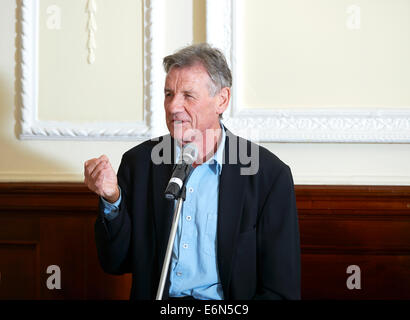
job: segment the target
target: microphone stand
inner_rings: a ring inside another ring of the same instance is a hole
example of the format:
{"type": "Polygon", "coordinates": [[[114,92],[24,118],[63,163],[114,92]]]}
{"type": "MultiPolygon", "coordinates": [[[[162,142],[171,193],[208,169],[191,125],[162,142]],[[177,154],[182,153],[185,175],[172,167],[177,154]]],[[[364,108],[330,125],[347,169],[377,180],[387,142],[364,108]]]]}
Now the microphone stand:
{"type": "Polygon", "coordinates": [[[165,284],[167,277],[173,247],[179,220],[180,220],[180,214],[182,207],[183,202],[186,198],[186,189],[185,185],[184,185],[180,194],[177,198],[177,203],[174,211],[173,220],[170,233],[165,256],[163,264],[162,269],[161,275],[157,291],[156,300],[162,300],[165,284]]]}

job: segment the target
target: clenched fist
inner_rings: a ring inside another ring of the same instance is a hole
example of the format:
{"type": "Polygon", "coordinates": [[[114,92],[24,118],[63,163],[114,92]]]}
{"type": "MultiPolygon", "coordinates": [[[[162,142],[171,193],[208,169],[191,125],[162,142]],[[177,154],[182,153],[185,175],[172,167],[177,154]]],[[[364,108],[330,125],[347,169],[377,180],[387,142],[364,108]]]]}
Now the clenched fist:
{"type": "Polygon", "coordinates": [[[119,190],[117,178],[116,174],[111,165],[107,156],[105,155],[100,156],[102,157],[91,159],[85,162],[84,167],[84,175],[85,177],[84,182],[90,190],[94,192],[98,195],[102,197],[109,202],[112,203],[116,202],[119,198],[120,195],[119,190]]]}

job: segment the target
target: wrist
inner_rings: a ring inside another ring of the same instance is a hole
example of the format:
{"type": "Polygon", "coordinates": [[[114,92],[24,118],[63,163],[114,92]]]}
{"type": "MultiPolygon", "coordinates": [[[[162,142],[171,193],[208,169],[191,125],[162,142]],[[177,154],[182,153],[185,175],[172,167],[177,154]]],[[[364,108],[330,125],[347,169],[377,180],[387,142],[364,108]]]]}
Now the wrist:
{"type": "Polygon", "coordinates": [[[118,186],[118,184],[116,188],[116,189],[113,195],[107,196],[102,197],[108,202],[112,204],[114,204],[120,197],[120,192],[118,186]]]}

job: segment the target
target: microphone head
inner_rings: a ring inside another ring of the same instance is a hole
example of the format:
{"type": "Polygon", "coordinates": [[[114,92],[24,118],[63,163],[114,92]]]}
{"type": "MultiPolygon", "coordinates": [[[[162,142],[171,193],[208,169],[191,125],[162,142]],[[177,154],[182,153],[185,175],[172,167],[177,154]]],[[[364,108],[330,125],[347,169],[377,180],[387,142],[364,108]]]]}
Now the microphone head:
{"type": "Polygon", "coordinates": [[[193,164],[196,160],[198,156],[198,147],[193,143],[189,143],[183,147],[182,154],[182,161],[188,164],[193,164]]]}

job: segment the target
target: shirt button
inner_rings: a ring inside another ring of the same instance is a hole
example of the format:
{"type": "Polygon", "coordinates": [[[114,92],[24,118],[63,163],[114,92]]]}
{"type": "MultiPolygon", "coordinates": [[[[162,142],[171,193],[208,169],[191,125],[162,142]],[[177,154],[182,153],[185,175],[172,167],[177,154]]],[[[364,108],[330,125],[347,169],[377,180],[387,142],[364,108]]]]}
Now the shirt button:
{"type": "Polygon", "coordinates": [[[191,221],[192,217],[191,216],[187,216],[186,219],[187,221],[191,221]]]}
{"type": "Polygon", "coordinates": [[[177,272],[176,275],[178,276],[182,276],[182,273],[181,272],[177,272]]]}
{"type": "Polygon", "coordinates": [[[186,249],[188,248],[188,244],[183,244],[183,248],[186,249]]]}
{"type": "Polygon", "coordinates": [[[195,190],[191,187],[187,190],[191,193],[195,192],[193,191],[195,190]]]}

